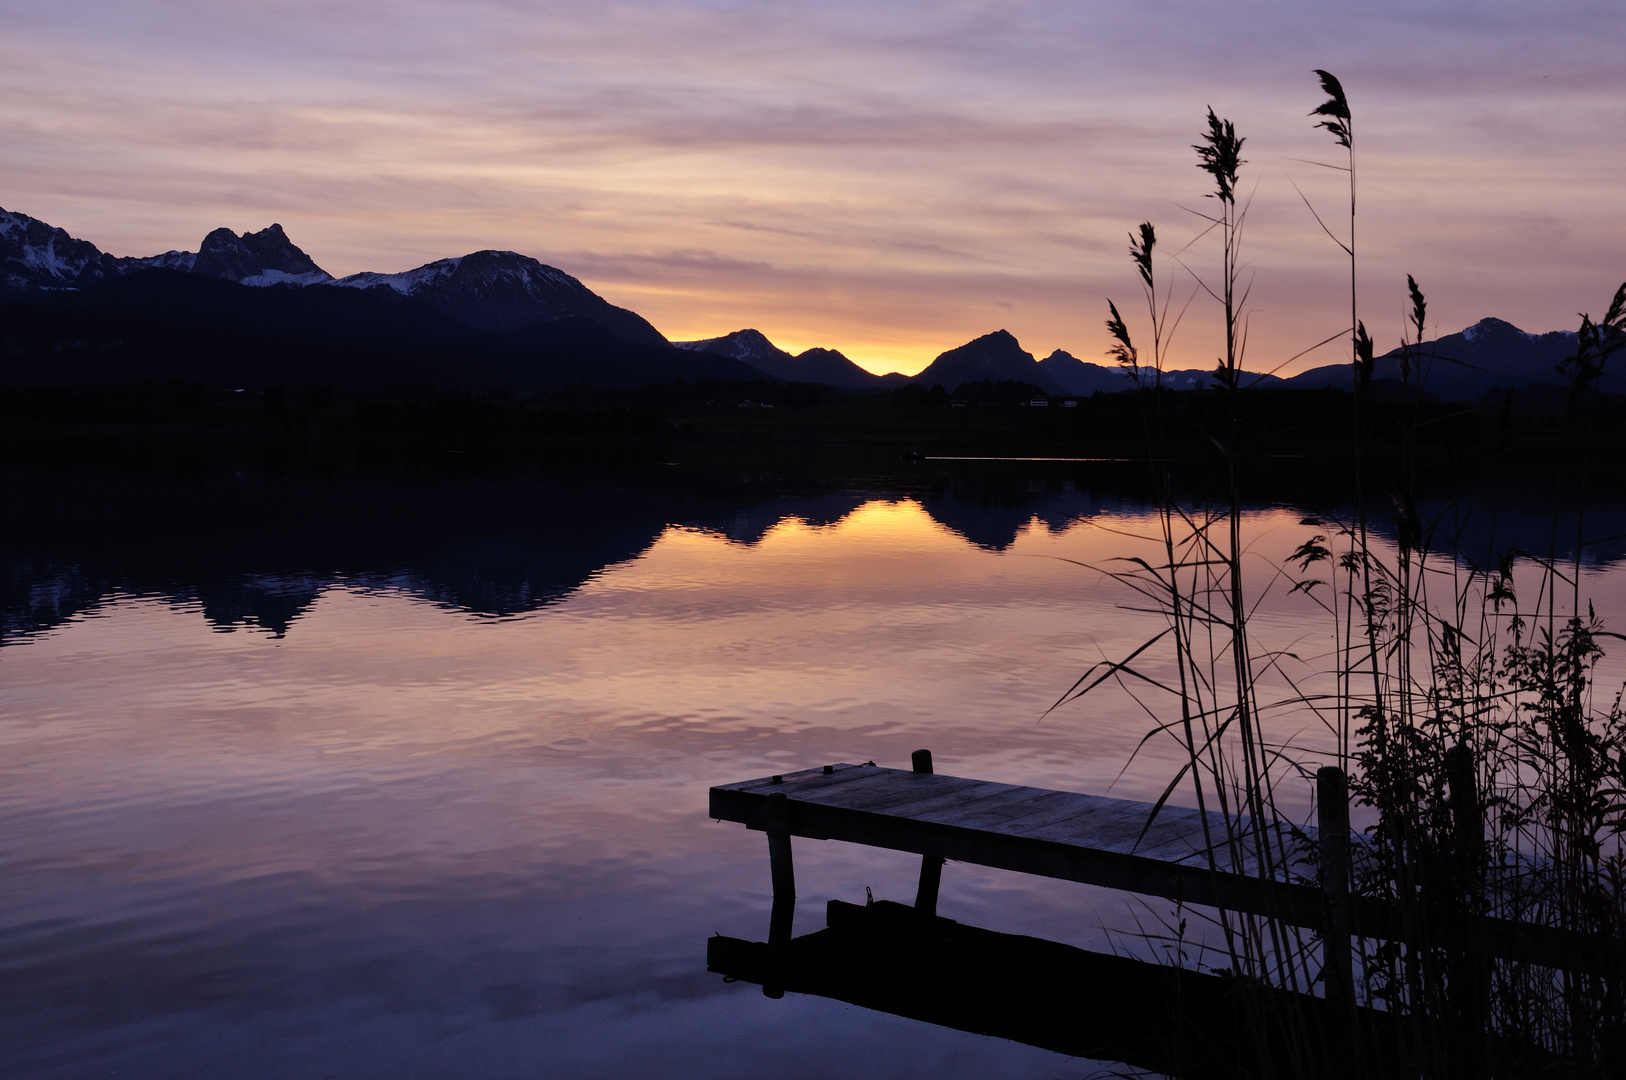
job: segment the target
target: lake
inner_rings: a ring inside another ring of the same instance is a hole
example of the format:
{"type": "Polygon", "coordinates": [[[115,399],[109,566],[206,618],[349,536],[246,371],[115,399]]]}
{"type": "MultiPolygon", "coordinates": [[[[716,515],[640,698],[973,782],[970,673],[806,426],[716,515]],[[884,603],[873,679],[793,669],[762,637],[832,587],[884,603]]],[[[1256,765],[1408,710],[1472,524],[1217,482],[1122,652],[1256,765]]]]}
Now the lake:
{"type": "MultiPolygon", "coordinates": [[[[19,1077],[954,1077],[1092,1076],[1107,1066],[793,994],[779,1001],[705,971],[709,935],[765,939],[771,894],[763,835],[706,817],[709,786],[841,761],[907,767],[910,751],[929,746],[940,772],[1141,799],[1155,798],[1179,765],[1179,749],[1156,739],[1136,754],[1157,702],[1114,688],[1047,713],[1090,664],[1126,654],[1163,626],[1110,572],[1143,546],[1152,518],[1134,499],[1016,466],[994,489],[835,483],[809,492],[746,484],[730,490],[517,478],[427,483],[10,475],[0,646],[0,1074],[19,1077]]],[[[1168,908],[1091,888],[949,864],[938,912],[970,924],[1140,955],[1157,951],[1136,929],[1168,908]]],[[[913,899],[918,857],[798,840],[798,930],[820,927],[825,900],[913,899]]],[[[1332,626],[1284,581],[1275,581],[1255,621],[1256,647],[1293,649],[1287,666],[1312,684],[1332,626]]],[[[1250,565],[1267,584],[1308,532],[1302,507],[1262,504],[1247,513],[1250,565]]],[[[1605,616],[1623,609],[1619,540],[1593,548],[1587,582],[1605,616]]],[[[1309,717],[1283,718],[1281,738],[1312,766],[1330,745],[1309,717]]],[[[1506,515],[1503,533],[1540,535],[1540,516],[1506,515]]],[[[1618,513],[1595,520],[1590,535],[1620,533],[1618,513]]],[[[1307,813],[1310,784],[1283,802],[1307,813]]]]}

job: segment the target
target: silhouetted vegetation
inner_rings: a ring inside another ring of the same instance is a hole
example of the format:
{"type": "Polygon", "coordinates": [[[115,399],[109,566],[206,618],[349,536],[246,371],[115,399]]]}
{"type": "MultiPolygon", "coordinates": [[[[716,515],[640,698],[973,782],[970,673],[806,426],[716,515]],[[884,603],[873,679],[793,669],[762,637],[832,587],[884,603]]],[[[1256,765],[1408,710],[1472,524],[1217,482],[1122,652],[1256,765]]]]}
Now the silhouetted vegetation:
{"type": "MultiPolygon", "coordinates": [[[[1442,407],[1427,395],[1426,297],[1409,276],[1410,324],[1399,358],[1399,386],[1379,389],[1372,379],[1374,345],[1359,318],[1354,283],[1354,145],[1351,109],[1338,79],[1317,71],[1329,99],[1312,113],[1348,153],[1352,230],[1347,243],[1327,230],[1351,261],[1351,393],[1334,395],[1347,455],[1337,483],[1354,492],[1351,511],[1306,517],[1307,537],[1292,558],[1293,592],[1326,614],[1335,644],[1313,676],[1287,676],[1282,659],[1250,633],[1260,599],[1278,585],[1245,581],[1241,520],[1249,459],[1282,439],[1256,437],[1274,409],[1238,386],[1245,291],[1238,287],[1238,245],[1247,207],[1236,204],[1243,139],[1211,110],[1197,152],[1218,209],[1203,216],[1221,249],[1220,280],[1198,284],[1223,311],[1227,350],[1215,375],[1223,388],[1197,406],[1141,394],[1150,488],[1160,495],[1163,558],[1113,573],[1166,616],[1168,629],[1106,672],[1168,695],[1144,704],[1186,754],[1163,799],[1181,789],[1227,822],[1208,853],[1214,870],[1290,880],[1296,839],[1277,806],[1284,785],[1305,783],[1317,754],[1281,732],[1320,728],[1334,764],[1375,819],[1342,866],[1324,843],[1319,875],[1354,887],[1346,904],[1382,913],[1382,932],[1340,939],[1332,900],[1319,939],[1286,920],[1220,911],[1214,929],[1232,975],[1260,996],[1244,1018],[1257,1044],[1292,1047],[1273,1067],[1304,1076],[1615,1076],[1626,1059],[1626,731],[1620,690],[1595,681],[1609,632],[1584,591],[1585,512],[1605,455],[1598,438],[1621,418],[1619,403],[1596,393],[1608,359],[1626,345],[1626,284],[1597,322],[1583,315],[1576,354],[1562,366],[1569,387],[1549,397],[1493,395],[1476,408],[1442,407]],[[1520,464],[1544,476],[1554,507],[1549,542],[1534,550],[1496,543],[1494,523],[1465,495],[1423,510],[1423,486],[1445,479],[1463,492],[1520,464]],[[1191,430],[1205,431],[1213,447],[1206,488],[1180,496],[1173,477],[1191,430]],[[1166,640],[1173,674],[1142,670],[1142,653],[1166,640]],[[1344,1009],[1344,1023],[1308,1003],[1316,995],[1344,1009]],[[1491,947],[1491,937],[1546,944],[1491,947]]],[[[1162,365],[1161,307],[1151,257],[1156,235],[1148,224],[1130,244],[1153,321],[1155,365],[1162,365]]],[[[1120,363],[1140,362],[1126,322],[1112,303],[1108,323],[1120,363]]],[[[1309,410],[1304,422],[1332,431],[1332,408],[1309,410]]],[[[1107,679],[1092,670],[1074,688],[1079,695],[1107,679]]],[[[1167,931],[1183,949],[1186,923],[1167,931]]]]}

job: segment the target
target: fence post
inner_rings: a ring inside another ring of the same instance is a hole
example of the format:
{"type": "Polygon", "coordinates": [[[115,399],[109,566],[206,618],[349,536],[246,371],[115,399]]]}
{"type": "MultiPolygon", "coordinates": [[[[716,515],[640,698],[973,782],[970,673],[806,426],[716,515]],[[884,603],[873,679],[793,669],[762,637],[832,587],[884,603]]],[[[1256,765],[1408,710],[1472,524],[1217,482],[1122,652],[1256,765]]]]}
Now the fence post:
{"type": "Polygon", "coordinates": [[[1324,766],[1316,774],[1317,790],[1319,851],[1321,862],[1321,885],[1326,913],[1326,922],[1323,932],[1323,977],[1326,1000],[1346,1013],[1354,1004],[1349,886],[1349,839],[1350,833],[1347,777],[1337,766],[1324,766]]]}
{"type": "MultiPolygon", "coordinates": [[[[1477,769],[1472,750],[1466,742],[1460,742],[1446,750],[1444,761],[1455,836],[1458,900],[1466,905],[1465,915],[1481,916],[1482,884],[1480,877],[1485,864],[1486,837],[1482,804],[1477,787],[1477,769]]],[[[1469,1056],[1465,1064],[1471,1071],[1483,1076],[1488,1070],[1479,1049],[1484,1041],[1474,1035],[1489,1030],[1491,1007],[1491,965],[1482,930],[1477,932],[1478,918],[1469,917],[1447,931],[1454,946],[1449,979],[1461,987],[1452,989],[1462,1003],[1462,1020],[1470,1036],[1463,1044],[1469,1056]]]]}
{"type": "MultiPolygon", "coordinates": [[[[927,855],[923,856],[915,904],[916,913],[932,917],[935,913],[944,859],[927,855]]],[[[911,762],[914,773],[933,774],[932,756],[929,749],[919,749],[911,754],[911,762]]]]}

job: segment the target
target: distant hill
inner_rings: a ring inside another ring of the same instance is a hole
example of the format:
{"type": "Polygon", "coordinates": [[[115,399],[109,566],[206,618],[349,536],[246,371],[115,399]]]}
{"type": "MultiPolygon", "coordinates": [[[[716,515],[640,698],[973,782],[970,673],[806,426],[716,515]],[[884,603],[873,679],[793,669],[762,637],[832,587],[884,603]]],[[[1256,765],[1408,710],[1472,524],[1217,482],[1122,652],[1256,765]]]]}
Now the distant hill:
{"type": "Polygon", "coordinates": [[[950,392],[964,383],[1017,381],[1031,384],[1048,394],[1062,394],[1066,392],[1053,376],[1036,361],[1032,354],[1022,349],[1017,339],[1006,330],[1001,329],[941,354],[912,380],[927,386],[941,385],[950,392]]]}
{"type": "Polygon", "coordinates": [[[1123,369],[1086,362],[1061,349],[1057,349],[1044,359],[1037,362],[1039,368],[1045,372],[1065,394],[1088,396],[1096,392],[1115,393],[1129,388],[1132,384],[1123,369]]]}
{"type": "MultiPolygon", "coordinates": [[[[1069,394],[1088,395],[1097,392],[1116,393],[1132,388],[1136,383],[1123,368],[1084,362],[1059,348],[1039,363],[1069,394]]],[[[1212,370],[1196,369],[1174,369],[1163,371],[1160,381],[1154,368],[1144,367],[1138,370],[1139,385],[1149,387],[1160,384],[1166,388],[1178,390],[1200,389],[1218,385],[1212,370]]],[[[1245,388],[1281,386],[1284,381],[1275,376],[1252,372],[1244,372],[1241,385],[1245,388]]]]}
{"type": "Polygon", "coordinates": [[[878,376],[860,367],[837,350],[812,348],[794,356],[776,346],[760,331],[747,328],[717,338],[673,343],[677,348],[731,357],[787,382],[815,383],[846,389],[876,389],[908,382],[908,377],[894,373],[884,376],[878,376]]]}
{"type": "MultiPolygon", "coordinates": [[[[1133,388],[1135,382],[1121,368],[1082,361],[1066,351],[1057,349],[1043,360],[1035,360],[1008,331],[1000,330],[942,354],[913,380],[926,385],[940,385],[951,391],[963,383],[987,380],[1026,382],[1054,395],[1089,396],[1097,392],[1116,393],[1133,388]]],[[[1197,389],[1216,385],[1212,372],[1195,369],[1165,370],[1161,385],[1171,389],[1197,389]]],[[[1277,377],[1245,372],[1244,387],[1282,385],[1277,377]]],[[[1140,369],[1141,385],[1153,386],[1157,374],[1150,368],[1140,369]]]]}
{"type": "MultiPolygon", "coordinates": [[[[1410,376],[1411,384],[1444,401],[1476,400],[1492,389],[1564,384],[1556,366],[1576,352],[1577,334],[1565,330],[1532,335],[1500,319],[1486,318],[1460,332],[1423,343],[1418,352],[1422,358],[1421,371],[1410,376]]],[[[1349,362],[1318,367],[1287,379],[1284,384],[1291,388],[1335,387],[1348,390],[1353,379],[1349,362]]],[[[1374,381],[1399,383],[1401,351],[1397,349],[1377,359],[1373,374],[1374,381]]],[[[1619,393],[1619,380],[1606,375],[1600,389],[1619,393]]]]}

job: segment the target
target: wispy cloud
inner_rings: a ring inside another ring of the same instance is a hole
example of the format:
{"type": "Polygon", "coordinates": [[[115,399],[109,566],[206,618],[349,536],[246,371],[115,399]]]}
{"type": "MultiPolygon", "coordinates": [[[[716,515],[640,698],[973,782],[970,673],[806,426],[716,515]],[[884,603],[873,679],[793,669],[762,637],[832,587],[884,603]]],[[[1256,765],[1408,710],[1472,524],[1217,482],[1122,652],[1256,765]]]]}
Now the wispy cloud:
{"type": "MultiPolygon", "coordinates": [[[[1148,217],[1171,239],[1196,228],[1201,188],[1189,146],[1207,104],[1239,123],[1258,188],[1249,242],[1256,277],[1255,362],[1265,366],[1338,328],[1341,264],[1291,188],[1335,206],[1337,177],[1297,161],[1326,151],[1305,115],[1316,97],[1311,67],[1335,69],[1352,93],[1362,154],[1361,230],[1373,327],[1407,271],[1424,280],[1445,332],[1493,312],[1534,330],[1564,325],[1626,274],[1618,178],[1626,168],[1626,85],[1619,18],[1595,5],[1196,3],[1092,5],[1028,2],[546,2],[87,0],[72,5],[0,0],[0,203],[44,217],[121,254],[192,245],[216,224],[250,229],[278,219],[329,270],[394,269],[481,247],[513,248],[558,264],[677,337],[701,337],[752,324],[787,344],[839,346],[872,366],[918,368],[941,350],[1003,324],[1041,353],[1059,345],[1087,358],[1103,352],[1102,295],[1131,290],[1123,233],[1148,217]]],[[[1213,320],[1196,313],[1178,342],[1176,363],[1207,364],[1215,347],[1213,320]]]]}

